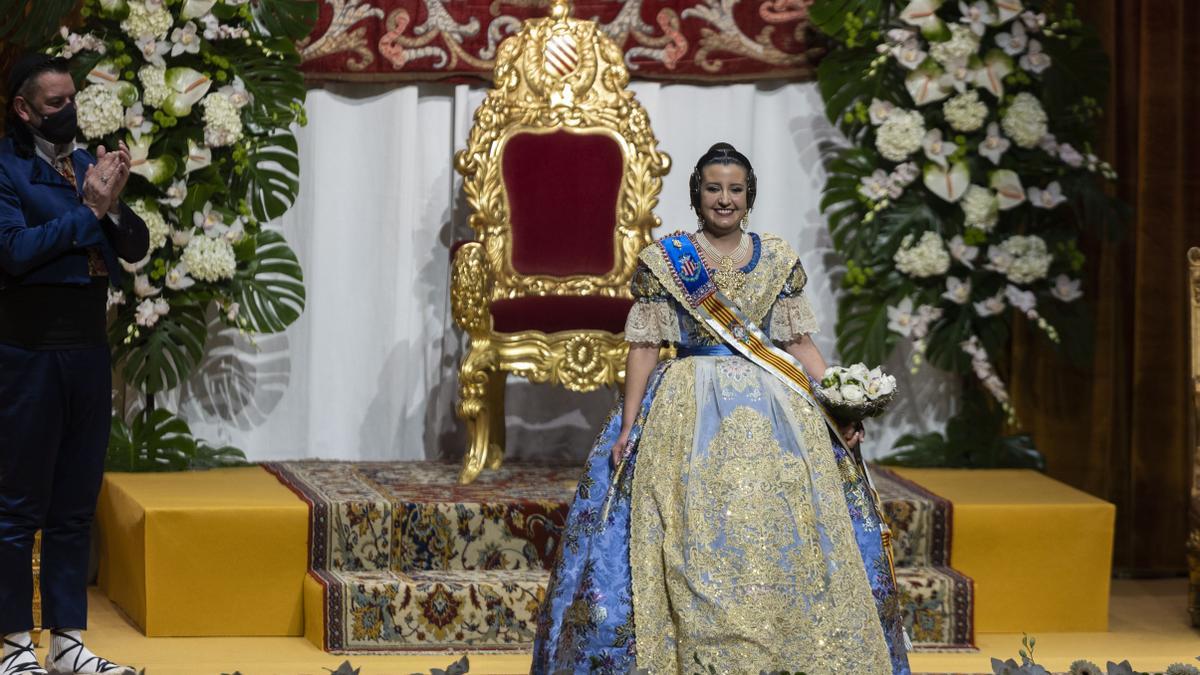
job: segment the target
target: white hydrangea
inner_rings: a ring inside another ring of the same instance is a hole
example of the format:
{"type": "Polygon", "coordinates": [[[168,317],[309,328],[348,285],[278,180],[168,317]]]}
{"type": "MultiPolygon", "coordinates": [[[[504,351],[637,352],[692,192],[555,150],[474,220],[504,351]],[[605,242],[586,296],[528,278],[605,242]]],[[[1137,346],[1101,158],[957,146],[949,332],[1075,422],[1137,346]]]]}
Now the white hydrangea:
{"type": "Polygon", "coordinates": [[[1007,265],[1006,276],[1013,282],[1019,284],[1028,284],[1046,277],[1053,259],[1044,240],[1036,235],[1017,235],[1009,238],[1000,245],[1000,249],[1011,258],[1011,263],[1007,265]]]}
{"type": "Polygon", "coordinates": [[[171,92],[165,81],[165,68],[147,65],[138,70],[138,77],[143,86],[143,104],[153,107],[161,107],[171,92]]]}
{"type": "Polygon", "coordinates": [[[971,185],[966,191],[960,205],[965,215],[965,225],[988,231],[992,230],[998,222],[999,203],[995,194],[989,189],[976,185],[971,185]]]}
{"type": "Polygon", "coordinates": [[[978,92],[972,89],[948,100],[943,106],[943,110],[947,123],[956,130],[963,132],[972,132],[981,128],[988,115],[987,105],[979,100],[978,92]]]}
{"type": "Polygon", "coordinates": [[[222,147],[234,144],[243,137],[243,126],[239,110],[228,95],[219,92],[215,92],[208,95],[201,104],[205,110],[203,118],[205,122],[205,142],[210,147],[222,147]]]}
{"type": "Polygon", "coordinates": [[[162,247],[166,242],[171,232],[171,227],[158,209],[148,204],[143,200],[138,200],[129,204],[131,210],[139,216],[146,224],[149,234],[149,251],[153,252],[162,247]]]}
{"type": "Polygon", "coordinates": [[[894,256],[894,260],[899,271],[913,277],[921,278],[945,274],[948,270],[950,265],[950,256],[940,235],[932,231],[926,231],[921,237],[920,241],[913,247],[913,235],[906,235],[902,241],[900,249],[894,256]]]}
{"type": "Polygon", "coordinates": [[[232,245],[223,238],[213,238],[200,236],[192,238],[184,250],[181,261],[185,264],[190,275],[199,280],[211,282],[232,278],[236,270],[236,259],[232,245]]]}
{"type": "Polygon", "coordinates": [[[963,62],[977,54],[980,44],[980,39],[968,26],[960,25],[954,25],[950,27],[952,37],[948,40],[932,43],[929,51],[931,56],[941,64],[946,65],[963,62]]]}
{"type": "Polygon", "coordinates": [[[146,37],[153,37],[158,40],[166,37],[173,23],[173,18],[171,13],[162,2],[147,2],[143,0],[129,0],[128,5],[129,13],[126,19],[121,22],[121,29],[128,35],[135,40],[146,37]]]}
{"type": "Polygon", "coordinates": [[[85,138],[94,139],[113,133],[123,126],[125,115],[125,109],[118,97],[115,89],[100,85],[91,85],[77,95],[76,100],[79,127],[85,138]]]}
{"type": "Polygon", "coordinates": [[[923,116],[919,112],[896,109],[890,113],[877,130],[876,145],[882,156],[893,162],[901,162],[914,152],[921,149],[923,140],[926,133],[923,116]]]}
{"type": "Polygon", "coordinates": [[[1034,148],[1048,132],[1047,121],[1047,115],[1037,98],[1027,92],[1018,93],[1002,118],[1002,126],[1006,135],[1023,148],[1034,148]]]}

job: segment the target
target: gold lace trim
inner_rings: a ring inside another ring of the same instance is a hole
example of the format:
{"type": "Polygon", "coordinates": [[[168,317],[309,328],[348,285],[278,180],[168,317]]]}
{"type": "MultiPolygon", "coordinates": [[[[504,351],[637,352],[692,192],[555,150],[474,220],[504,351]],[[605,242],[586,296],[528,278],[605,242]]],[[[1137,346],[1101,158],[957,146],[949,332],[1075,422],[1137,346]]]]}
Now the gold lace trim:
{"type": "Polygon", "coordinates": [[[630,310],[625,327],[625,341],[636,344],[659,344],[664,341],[678,343],[681,339],[678,316],[674,308],[668,300],[646,301],[636,302],[630,310]]]}
{"type": "Polygon", "coordinates": [[[772,340],[778,343],[785,344],[792,342],[803,336],[819,332],[819,325],[811,305],[805,294],[802,292],[795,296],[779,298],[771,311],[770,323],[768,329],[768,333],[772,340]]]}

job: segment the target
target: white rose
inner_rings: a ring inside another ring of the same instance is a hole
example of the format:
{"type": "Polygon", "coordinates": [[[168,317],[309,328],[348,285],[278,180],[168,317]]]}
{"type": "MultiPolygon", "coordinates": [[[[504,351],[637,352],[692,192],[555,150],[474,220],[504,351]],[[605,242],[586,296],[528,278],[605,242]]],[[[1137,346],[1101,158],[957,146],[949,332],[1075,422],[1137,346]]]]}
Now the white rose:
{"type": "Polygon", "coordinates": [[[852,377],[860,382],[866,382],[870,376],[870,371],[863,363],[857,363],[852,365],[848,369],[849,373],[852,377]]]}
{"type": "Polygon", "coordinates": [[[866,398],[866,394],[864,390],[861,386],[854,384],[846,384],[841,387],[840,392],[845,401],[852,403],[858,403],[863,402],[866,398]]]}

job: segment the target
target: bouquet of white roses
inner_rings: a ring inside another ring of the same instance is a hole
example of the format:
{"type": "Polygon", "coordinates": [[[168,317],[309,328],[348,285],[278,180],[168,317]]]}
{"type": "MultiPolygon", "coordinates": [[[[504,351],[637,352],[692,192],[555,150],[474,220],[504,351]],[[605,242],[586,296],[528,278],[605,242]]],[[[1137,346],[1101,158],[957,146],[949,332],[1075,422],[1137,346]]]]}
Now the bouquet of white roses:
{"type": "Polygon", "coordinates": [[[897,387],[895,378],[882,372],[881,368],[868,369],[864,364],[858,363],[848,367],[834,366],[827,368],[818,388],[814,388],[815,395],[834,417],[842,421],[853,422],[881,414],[890,404],[895,396],[897,387]]]}

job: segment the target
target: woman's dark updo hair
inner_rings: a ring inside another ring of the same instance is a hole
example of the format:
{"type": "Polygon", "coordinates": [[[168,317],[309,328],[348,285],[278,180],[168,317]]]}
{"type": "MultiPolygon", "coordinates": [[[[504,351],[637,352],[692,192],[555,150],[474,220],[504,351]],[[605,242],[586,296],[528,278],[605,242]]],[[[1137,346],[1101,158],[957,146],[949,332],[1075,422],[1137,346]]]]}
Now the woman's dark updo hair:
{"type": "Polygon", "coordinates": [[[710,147],[708,151],[698,160],[689,180],[689,189],[692,208],[699,214],[701,207],[701,185],[703,181],[703,170],[706,166],[714,164],[735,164],[741,166],[746,172],[747,210],[751,209],[754,204],[757,190],[756,177],[751,164],[747,157],[741,153],[729,143],[719,142],[710,147]]]}

